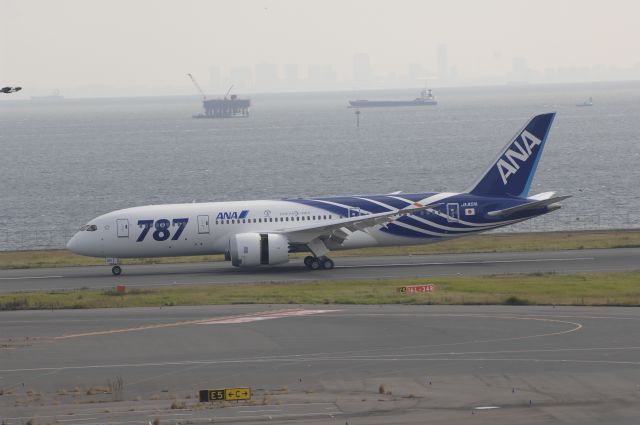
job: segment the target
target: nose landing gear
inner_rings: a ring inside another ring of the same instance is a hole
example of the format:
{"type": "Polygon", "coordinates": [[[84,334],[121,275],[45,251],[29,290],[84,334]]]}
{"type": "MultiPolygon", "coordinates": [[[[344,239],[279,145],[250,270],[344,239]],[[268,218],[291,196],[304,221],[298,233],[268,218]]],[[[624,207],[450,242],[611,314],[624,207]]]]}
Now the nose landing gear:
{"type": "Polygon", "coordinates": [[[119,258],[107,257],[105,262],[109,265],[112,265],[112,270],[111,268],[112,273],[114,276],[118,276],[121,274],[122,270],[120,266],[119,265],[119,258]]]}

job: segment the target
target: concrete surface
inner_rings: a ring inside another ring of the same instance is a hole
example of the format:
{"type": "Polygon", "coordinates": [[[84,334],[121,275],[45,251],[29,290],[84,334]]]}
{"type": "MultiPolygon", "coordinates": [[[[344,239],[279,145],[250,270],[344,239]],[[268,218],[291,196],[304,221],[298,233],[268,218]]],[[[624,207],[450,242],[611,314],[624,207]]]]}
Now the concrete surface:
{"type": "Polygon", "coordinates": [[[161,424],[194,423],[398,424],[541,424],[637,423],[640,412],[640,308],[517,307],[497,306],[259,306],[255,305],[132,309],[1,312],[0,322],[0,417],[7,425],[23,424],[33,417],[36,424],[147,423],[157,418],[161,424]],[[197,403],[197,389],[251,386],[253,393],[252,402],[207,404],[197,403]],[[123,381],[123,392],[104,393],[120,377],[123,381]]]}

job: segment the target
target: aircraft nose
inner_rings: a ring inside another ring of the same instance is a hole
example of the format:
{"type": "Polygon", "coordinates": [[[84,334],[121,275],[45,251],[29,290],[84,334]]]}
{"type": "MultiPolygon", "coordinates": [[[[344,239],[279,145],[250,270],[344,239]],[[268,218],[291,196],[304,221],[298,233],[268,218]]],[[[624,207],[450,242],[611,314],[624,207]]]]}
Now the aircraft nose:
{"type": "Polygon", "coordinates": [[[66,249],[70,251],[75,253],[79,253],[80,245],[78,232],[67,242],[66,247],[66,249]]]}

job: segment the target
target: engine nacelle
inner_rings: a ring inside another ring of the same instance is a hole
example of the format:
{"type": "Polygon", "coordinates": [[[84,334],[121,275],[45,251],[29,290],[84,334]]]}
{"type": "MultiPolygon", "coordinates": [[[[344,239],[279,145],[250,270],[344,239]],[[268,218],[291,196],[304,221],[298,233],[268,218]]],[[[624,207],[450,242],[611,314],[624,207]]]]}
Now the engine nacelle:
{"type": "Polygon", "coordinates": [[[279,234],[259,233],[241,233],[233,236],[230,240],[230,253],[232,265],[238,267],[250,267],[264,265],[272,265],[285,263],[289,261],[288,254],[288,250],[289,246],[287,238],[279,234]]]}

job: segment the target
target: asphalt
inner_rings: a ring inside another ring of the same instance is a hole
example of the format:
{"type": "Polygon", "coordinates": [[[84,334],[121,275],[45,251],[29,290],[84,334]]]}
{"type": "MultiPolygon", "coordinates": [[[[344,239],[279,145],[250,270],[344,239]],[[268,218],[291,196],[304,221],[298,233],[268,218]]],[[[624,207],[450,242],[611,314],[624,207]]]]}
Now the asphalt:
{"type": "Polygon", "coordinates": [[[40,423],[99,424],[149,423],[157,418],[160,424],[188,423],[405,424],[537,424],[598,423],[635,424],[640,416],[640,308],[464,306],[285,306],[222,306],[131,309],[1,312],[0,317],[0,419],[6,424],[40,423]],[[197,390],[250,386],[253,394],[251,402],[202,404],[195,399],[197,390]],[[109,391],[109,384],[121,379],[122,391],[109,391]]]}
{"type": "Polygon", "coordinates": [[[585,250],[433,255],[358,257],[335,257],[336,268],[332,270],[309,271],[304,268],[301,260],[295,260],[285,265],[265,268],[251,269],[234,268],[228,262],[123,266],[123,274],[117,277],[112,275],[108,266],[0,270],[0,293],[23,291],[47,291],[82,288],[109,288],[121,284],[132,288],[192,284],[250,283],[325,280],[427,277],[432,276],[509,274],[547,272],[561,273],[640,270],[640,248],[620,249],[593,249],[585,250]]]}

